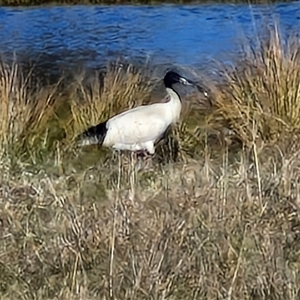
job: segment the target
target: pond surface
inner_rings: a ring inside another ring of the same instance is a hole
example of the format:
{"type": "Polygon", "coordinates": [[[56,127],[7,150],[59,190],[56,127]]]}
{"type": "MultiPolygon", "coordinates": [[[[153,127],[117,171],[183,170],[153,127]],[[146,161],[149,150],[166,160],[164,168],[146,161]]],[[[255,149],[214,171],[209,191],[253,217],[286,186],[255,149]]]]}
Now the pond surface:
{"type": "Polygon", "coordinates": [[[20,58],[36,60],[50,69],[62,65],[71,67],[82,64],[89,67],[97,67],[103,65],[106,61],[120,57],[131,60],[143,60],[147,59],[157,64],[181,64],[191,66],[207,66],[212,59],[225,59],[238,53],[239,38],[245,36],[255,40],[264,24],[272,24],[276,21],[280,21],[280,28],[284,34],[293,33],[299,31],[300,9],[300,1],[289,3],[279,3],[271,5],[223,4],[185,5],[129,6],[52,6],[27,8],[23,7],[14,8],[0,7],[0,53],[7,57],[13,57],[13,53],[20,58]]]}

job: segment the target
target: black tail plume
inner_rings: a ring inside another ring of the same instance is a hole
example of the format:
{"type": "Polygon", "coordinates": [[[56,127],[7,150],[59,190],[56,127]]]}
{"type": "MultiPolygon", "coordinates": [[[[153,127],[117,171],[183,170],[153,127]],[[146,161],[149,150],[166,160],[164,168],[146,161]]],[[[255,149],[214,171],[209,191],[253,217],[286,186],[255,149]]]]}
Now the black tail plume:
{"type": "Polygon", "coordinates": [[[87,145],[96,144],[102,145],[104,140],[106,136],[107,130],[107,121],[104,122],[99,124],[95,126],[93,126],[89,128],[78,136],[77,139],[80,145],[83,146],[87,145]]]}

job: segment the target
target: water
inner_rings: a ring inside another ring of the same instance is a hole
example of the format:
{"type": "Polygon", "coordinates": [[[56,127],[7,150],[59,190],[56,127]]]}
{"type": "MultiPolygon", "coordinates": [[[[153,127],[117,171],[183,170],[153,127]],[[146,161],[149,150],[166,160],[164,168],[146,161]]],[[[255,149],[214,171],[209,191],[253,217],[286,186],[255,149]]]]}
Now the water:
{"type": "Polygon", "coordinates": [[[299,29],[300,9],[300,2],[280,3],[272,5],[262,5],[250,6],[246,4],[167,5],[147,6],[54,6],[27,8],[0,8],[0,53],[10,58],[14,52],[18,58],[37,60],[49,69],[63,65],[70,67],[80,65],[91,67],[98,67],[109,60],[121,57],[130,60],[149,60],[156,64],[181,64],[189,66],[208,66],[213,59],[225,59],[238,53],[238,38],[245,36],[253,39],[261,30],[264,24],[274,24],[274,21],[280,21],[280,28],[285,34],[295,32],[299,29]]]}

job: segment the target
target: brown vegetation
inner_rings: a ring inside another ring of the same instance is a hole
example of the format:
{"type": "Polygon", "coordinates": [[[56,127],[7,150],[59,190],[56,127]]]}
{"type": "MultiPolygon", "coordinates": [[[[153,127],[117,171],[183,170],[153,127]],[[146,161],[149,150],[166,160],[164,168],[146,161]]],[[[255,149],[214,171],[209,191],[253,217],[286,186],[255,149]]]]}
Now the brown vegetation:
{"type": "Polygon", "coordinates": [[[283,46],[278,30],[276,29],[270,32],[270,36],[266,42],[260,41],[259,50],[248,50],[245,54],[245,58],[231,69],[225,69],[223,73],[227,83],[217,97],[215,103],[217,109],[216,113],[221,115],[220,118],[226,120],[232,130],[242,139],[245,144],[250,145],[255,141],[259,140],[267,143],[276,142],[283,136],[286,138],[286,134],[291,133],[295,134],[300,128],[300,101],[299,84],[300,80],[299,55],[299,44],[293,40],[289,40],[286,47],[283,46]]]}
{"type": "Polygon", "coordinates": [[[185,96],[184,103],[192,101],[192,105],[185,108],[182,120],[171,133],[169,140],[157,150],[164,157],[151,168],[135,172],[133,164],[123,165],[123,158],[97,147],[79,149],[72,145],[73,137],[84,128],[129,107],[151,101],[152,86],[160,83],[148,70],[140,70],[127,65],[121,68],[109,67],[105,75],[97,74],[88,84],[78,77],[65,91],[59,82],[53,86],[42,86],[30,84],[30,76],[23,76],[17,65],[10,67],[3,64],[0,70],[1,123],[0,220],[0,299],[254,299],[299,299],[300,295],[300,199],[298,130],[299,126],[299,80],[298,43],[284,50],[277,32],[273,33],[267,45],[263,45],[234,70],[222,68],[223,83],[210,82],[213,108],[209,110],[195,94],[185,96]],[[178,142],[179,154],[175,161],[169,154],[174,148],[174,141],[178,142]]]}

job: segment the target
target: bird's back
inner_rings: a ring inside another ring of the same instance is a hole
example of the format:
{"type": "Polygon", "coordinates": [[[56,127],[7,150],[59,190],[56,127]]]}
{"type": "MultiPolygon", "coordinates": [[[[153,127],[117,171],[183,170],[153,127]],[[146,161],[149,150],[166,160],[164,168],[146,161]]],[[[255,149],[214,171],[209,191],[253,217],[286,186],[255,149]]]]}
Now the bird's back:
{"type": "Polygon", "coordinates": [[[114,117],[107,122],[107,126],[108,130],[105,145],[110,146],[116,143],[130,144],[139,142],[140,143],[144,143],[150,141],[154,141],[164,132],[171,122],[170,118],[166,118],[166,109],[163,103],[160,103],[150,105],[138,107],[122,113],[114,117]]]}

